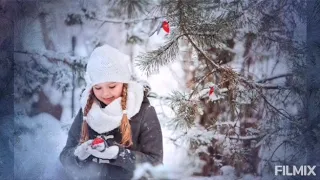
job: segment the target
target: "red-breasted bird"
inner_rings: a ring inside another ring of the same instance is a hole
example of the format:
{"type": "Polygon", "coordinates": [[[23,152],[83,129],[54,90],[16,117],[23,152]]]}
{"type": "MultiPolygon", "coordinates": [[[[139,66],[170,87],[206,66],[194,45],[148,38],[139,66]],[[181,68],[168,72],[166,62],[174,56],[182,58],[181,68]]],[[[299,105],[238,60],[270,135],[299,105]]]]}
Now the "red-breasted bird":
{"type": "Polygon", "coordinates": [[[210,86],[209,97],[210,100],[213,101],[220,99],[219,96],[219,92],[217,91],[219,91],[217,86],[210,86]]]}
{"type": "Polygon", "coordinates": [[[165,32],[168,33],[170,32],[169,22],[167,21],[163,21],[162,23],[162,27],[165,32]]]}
{"type": "Polygon", "coordinates": [[[106,149],[107,148],[107,144],[106,141],[101,137],[99,136],[95,138],[92,143],[91,146],[93,149],[98,149],[96,150],[102,151],[106,149]]]}
{"type": "Polygon", "coordinates": [[[152,36],[156,31],[158,36],[158,33],[159,35],[161,29],[162,29],[167,33],[171,32],[170,31],[170,29],[169,22],[165,20],[161,20],[163,21],[160,21],[156,29],[149,34],[149,36],[152,36]]]}

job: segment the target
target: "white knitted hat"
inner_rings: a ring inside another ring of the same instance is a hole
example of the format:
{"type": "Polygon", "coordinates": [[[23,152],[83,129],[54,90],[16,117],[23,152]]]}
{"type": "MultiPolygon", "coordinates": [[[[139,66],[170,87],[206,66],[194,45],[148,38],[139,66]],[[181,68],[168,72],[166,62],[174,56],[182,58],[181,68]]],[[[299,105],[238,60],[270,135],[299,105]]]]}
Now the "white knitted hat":
{"type": "Polygon", "coordinates": [[[99,83],[108,82],[117,82],[128,83],[131,79],[131,72],[129,67],[130,63],[130,59],[129,56],[122,53],[118,50],[108,45],[104,45],[94,49],[89,59],[86,70],[87,81],[89,81],[92,86],[99,83]]]}
{"type": "Polygon", "coordinates": [[[81,107],[83,111],[86,105],[90,91],[95,84],[107,82],[115,82],[128,83],[128,84],[132,83],[131,79],[130,60],[129,56],[112,47],[108,45],[105,45],[95,48],[90,56],[87,64],[85,77],[86,83],[86,87],[81,96],[81,107]]]}

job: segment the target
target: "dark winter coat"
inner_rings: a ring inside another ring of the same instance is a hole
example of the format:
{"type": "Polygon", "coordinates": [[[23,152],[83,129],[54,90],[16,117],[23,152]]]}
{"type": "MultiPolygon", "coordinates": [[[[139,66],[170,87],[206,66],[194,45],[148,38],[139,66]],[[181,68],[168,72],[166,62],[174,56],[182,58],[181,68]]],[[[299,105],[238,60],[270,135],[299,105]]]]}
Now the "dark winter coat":
{"type": "MultiPolygon", "coordinates": [[[[132,130],[132,134],[133,146],[128,149],[121,147],[117,159],[109,161],[111,163],[99,163],[91,161],[93,157],[92,155],[84,161],[80,161],[73,153],[79,142],[83,117],[81,109],[74,120],[68,133],[68,137],[66,145],[60,155],[60,160],[65,169],[67,174],[72,178],[77,179],[98,179],[104,180],[115,179],[119,180],[132,178],[136,163],[150,162],[155,165],[163,163],[163,147],[161,127],[155,110],[150,104],[148,99],[144,97],[140,110],[135,116],[131,118],[130,123],[132,130]]],[[[114,135],[116,142],[121,143],[121,136],[119,128],[118,128],[104,134],[105,135],[114,135]]],[[[89,138],[94,139],[99,134],[89,127],[89,138]]]]}

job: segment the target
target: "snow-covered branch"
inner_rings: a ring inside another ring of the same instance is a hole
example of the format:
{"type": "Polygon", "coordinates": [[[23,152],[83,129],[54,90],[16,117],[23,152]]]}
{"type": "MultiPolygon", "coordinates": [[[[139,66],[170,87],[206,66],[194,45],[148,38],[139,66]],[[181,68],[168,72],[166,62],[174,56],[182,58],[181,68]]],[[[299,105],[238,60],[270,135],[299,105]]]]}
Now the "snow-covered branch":
{"type": "Polygon", "coordinates": [[[285,77],[289,77],[293,75],[291,73],[287,73],[285,74],[281,74],[276,76],[270,77],[263,79],[257,81],[257,83],[265,83],[265,82],[280,78],[285,77]]]}
{"type": "Polygon", "coordinates": [[[229,136],[230,139],[245,140],[255,140],[260,138],[260,136],[250,135],[252,136],[229,136]]]}
{"type": "Polygon", "coordinates": [[[41,52],[31,51],[25,51],[15,50],[14,53],[24,54],[34,56],[40,56],[46,58],[48,61],[57,63],[61,63],[66,65],[70,67],[73,67],[73,63],[77,60],[83,61],[82,60],[86,58],[84,57],[72,56],[68,54],[64,53],[57,53],[53,51],[48,50],[46,51],[41,52]]]}
{"type": "Polygon", "coordinates": [[[148,98],[152,98],[162,100],[170,100],[171,98],[163,96],[160,96],[155,93],[151,92],[148,96],[148,98]]]}
{"type": "Polygon", "coordinates": [[[157,16],[153,17],[149,17],[134,19],[121,19],[123,20],[119,19],[105,18],[90,18],[90,19],[99,21],[104,23],[108,23],[123,24],[128,24],[137,23],[145,21],[149,21],[156,20],[166,17],[164,16],[157,16]]]}

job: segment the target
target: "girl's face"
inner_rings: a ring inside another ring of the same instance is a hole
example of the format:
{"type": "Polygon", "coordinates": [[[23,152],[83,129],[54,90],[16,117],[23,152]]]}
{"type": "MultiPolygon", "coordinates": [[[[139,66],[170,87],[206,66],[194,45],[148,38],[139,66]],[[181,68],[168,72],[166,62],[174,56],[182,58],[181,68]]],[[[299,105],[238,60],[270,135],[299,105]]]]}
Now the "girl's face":
{"type": "Polygon", "coordinates": [[[97,84],[93,86],[93,90],[94,94],[97,98],[99,100],[107,105],[111,103],[114,99],[116,99],[121,96],[123,87],[123,83],[113,82],[106,82],[108,83],[103,83],[97,84]]]}

